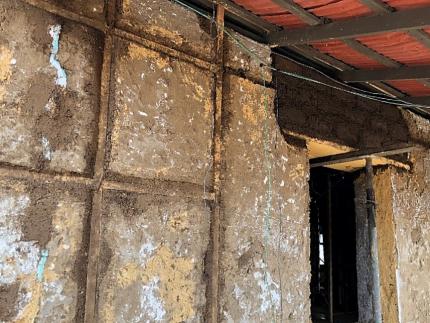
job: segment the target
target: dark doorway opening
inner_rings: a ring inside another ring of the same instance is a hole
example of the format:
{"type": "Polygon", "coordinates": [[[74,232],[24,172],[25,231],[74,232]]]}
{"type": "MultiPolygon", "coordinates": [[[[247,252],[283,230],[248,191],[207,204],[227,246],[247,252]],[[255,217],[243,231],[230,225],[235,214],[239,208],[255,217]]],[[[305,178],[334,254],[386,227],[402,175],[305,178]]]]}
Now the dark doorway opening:
{"type": "Polygon", "coordinates": [[[310,209],[311,249],[310,259],[311,263],[311,309],[313,322],[358,322],[356,255],[356,222],[354,196],[354,174],[322,168],[311,169],[310,186],[311,205],[310,209]]]}

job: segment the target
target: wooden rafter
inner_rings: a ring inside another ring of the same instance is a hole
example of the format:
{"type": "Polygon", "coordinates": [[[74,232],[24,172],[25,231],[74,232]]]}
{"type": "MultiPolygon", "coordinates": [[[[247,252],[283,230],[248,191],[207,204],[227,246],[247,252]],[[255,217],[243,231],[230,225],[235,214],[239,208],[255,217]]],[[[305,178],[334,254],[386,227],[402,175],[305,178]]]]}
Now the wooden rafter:
{"type": "Polygon", "coordinates": [[[387,69],[367,70],[357,70],[345,71],[338,73],[338,76],[341,80],[349,82],[364,82],[373,81],[396,80],[405,80],[422,79],[426,79],[430,77],[430,66],[419,66],[409,67],[401,66],[403,67],[391,68],[387,69]]]}
{"type": "Polygon", "coordinates": [[[430,96],[422,96],[418,97],[409,97],[403,98],[407,101],[411,103],[421,105],[430,107],[430,96]]]}
{"type": "Polygon", "coordinates": [[[292,30],[286,30],[270,33],[268,38],[271,45],[276,46],[284,46],[302,44],[308,44],[314,42],[336,39],[349,39],[362,36],[386,32],[411,30],[412,29],[420,29],[430,25],[430,6],[423,8],[418,8],[400,11],[388,14],[355,18],[344,21],[337,21],[326,24],[315,26],[300,28],[292,30]]]}

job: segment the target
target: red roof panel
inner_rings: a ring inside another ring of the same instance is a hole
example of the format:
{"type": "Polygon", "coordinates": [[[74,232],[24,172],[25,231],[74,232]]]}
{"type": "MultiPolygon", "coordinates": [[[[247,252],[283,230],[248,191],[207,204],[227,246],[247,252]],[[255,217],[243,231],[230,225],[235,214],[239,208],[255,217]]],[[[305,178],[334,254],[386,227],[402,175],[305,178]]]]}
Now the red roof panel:
{"type": "MultiPolygon", "coordinates": [[[[357,40],[377,52],[402,64],[409,65],[430,65],[430,49],[405,32],[392,32],[382,34],[360,37],[357,40]]],[[[337,20],[372,14],[372,11],[358,0],[293,0],[299,5],[317,16],[337,20]]],[[[272,23],[289,28],[294,28],[307,25],[301,19],[275,4],[269,0],[233,0],[238,4],[267,20],[272,23]]],[[[322,52],[330,55],[356,68],[371,69],[383,68],[383,65],[345,45],[342,41],[334,40],[311,44],[312,46],[322,52]]],[[[417,81],[390,81],[391,85],[410,95],[430,95],[430,88],[417,81]]],[[[402,10],[425,6],[430,7],[430,0],[382,0],[397,10],[402,10]]],[[[423,29],[430,34],[430,27],[423,29]]]]}
{"type": "Polygon", "coordinates": [[[430,0],[384,0],[388,5],[398,10],[410,9],[419,7],[428,6],[430,5],[430,0]]]}
{"type": "Polygon", "coordinates": [[[412,96],[429,96],[430,94],[430,88],[419,82],[414,80],[395,80],[397,81],[393,81],[387,82],[391,85],[412,96]]]}
{"type": "Polygon", "coordinates": [[[393,32],[357,38],[362,43],[376,51],[394,60],[407,65],[419,65],[430,64],[430,50],[407,33],[399,32],[393,32]]]}
{"type": "Polygon", "coordinates": [[[322,43],[313,43],[312,46],[322,52],[329,55],[334,57],[348,64],[357,68],[365,68],[370,69],[383,68],[384,66],[366,56],[359,53],[351,48],[341,41],[335,40],[322,43]]]}

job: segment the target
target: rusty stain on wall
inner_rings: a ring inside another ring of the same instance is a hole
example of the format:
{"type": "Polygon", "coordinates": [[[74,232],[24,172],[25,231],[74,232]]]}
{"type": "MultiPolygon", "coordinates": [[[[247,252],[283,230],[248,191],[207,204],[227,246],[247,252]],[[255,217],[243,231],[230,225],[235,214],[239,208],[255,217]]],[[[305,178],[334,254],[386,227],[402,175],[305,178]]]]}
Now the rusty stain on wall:
{"type": "Polygon", "coordinates": [[[0,50],[0,102],[2,101],[6,93],[6,89],[5,85],[11,76],[12,74],[12,67],[15,63],[16,65],[16,60],[13,58],[12,51],[9,49],[1,45],[0,50]]]}

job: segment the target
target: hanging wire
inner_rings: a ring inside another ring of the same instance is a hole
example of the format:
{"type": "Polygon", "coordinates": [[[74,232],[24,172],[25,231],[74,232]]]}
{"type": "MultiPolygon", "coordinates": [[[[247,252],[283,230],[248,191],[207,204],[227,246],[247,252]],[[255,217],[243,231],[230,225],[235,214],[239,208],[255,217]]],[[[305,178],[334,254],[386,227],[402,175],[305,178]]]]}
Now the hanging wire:
{"type": "MultiPolygon", "coordinates": [[[[401,99],[389,97],[381,93],[374,92],[355,88],[337,80],[314,68],[299,62],[300,65],[305,66],[314,70],[333,81],[342,86],[343,87],[337,86],[292,72],[275,68],[266,62],[245,45],[235,36],[227,30],[224,26],[219,26],[227,36],[234,40],[235,43],[246,52],[272,71],[313,83],[358,96],[375,101],[392,105],[400,106],[404,107],[421,109],[422,108],[426,109],[426,106],[411,103],[401,99]]],[[[212,17],[204,12],[193,7],[179,0],[172,0],[175,2],[185,7],[199,15],[207,19],[212,20],[212,17]]],[[[273,53],[284,58],[283,54],[273,53]]],[[[287,59],[291,59],[288,56],[287,59]]]]}

